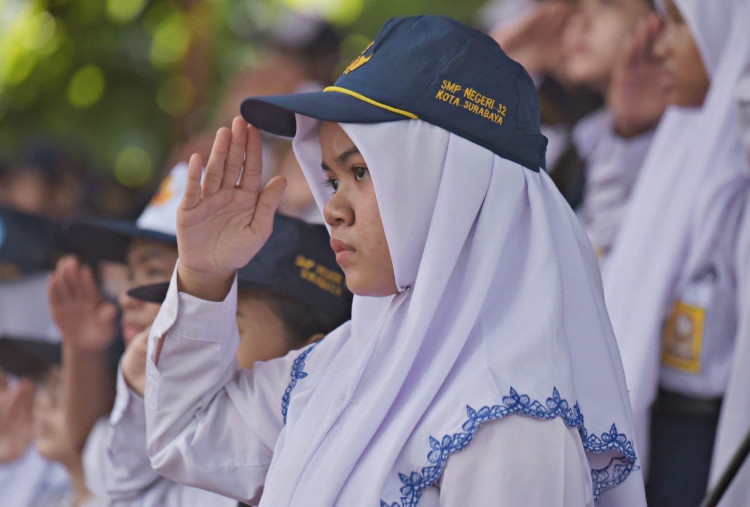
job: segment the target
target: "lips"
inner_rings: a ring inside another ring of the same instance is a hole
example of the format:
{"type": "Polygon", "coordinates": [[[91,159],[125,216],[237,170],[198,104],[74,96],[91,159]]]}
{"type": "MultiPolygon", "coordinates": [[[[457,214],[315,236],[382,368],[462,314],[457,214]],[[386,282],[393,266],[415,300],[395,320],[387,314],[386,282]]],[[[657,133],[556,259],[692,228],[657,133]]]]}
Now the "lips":
{"type": "Polygon", "coordinates": [[[354,247],[337,239],[331,238],[330,245],[336,256],[336,260],[340,265],[348,260],[356,251],[354,247]]]}
{"type": "Polygon", "coordinates": [[[122,332],[123,338],[127,345],[134,336],[144,329],[146,328],[143,326],[131,323],[122,323],[122,332]]]}

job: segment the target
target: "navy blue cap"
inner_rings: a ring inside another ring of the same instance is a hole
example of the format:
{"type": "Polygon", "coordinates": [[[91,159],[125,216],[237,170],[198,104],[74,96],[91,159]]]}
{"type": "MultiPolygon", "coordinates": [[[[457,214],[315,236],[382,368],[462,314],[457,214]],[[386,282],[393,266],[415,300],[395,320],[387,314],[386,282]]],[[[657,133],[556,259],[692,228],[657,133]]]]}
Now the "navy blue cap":
{"type": "Polygon", "coordinates": [[[0,368],[17,377],[29,377],[35,380],[42,380],[45,374],[51,367],[60,365],[62,361],[62,351],[61,344],[26,338],[2,336],[0,340],[0,368]]]}
{"type": "Polygon", "coordinates": [[[540,133],[540,115],[536,87],[522,66],[508,57],[491,37],[471,27],[448,18],[426,15],[406,18],[391,18],[382,28],[373,42],[347,68],[334,85],[319,92],[247,98],[242,104],[241,111],[244,118],[254,126],[278,135],[293,137],[296,131],[295,113],[321,120],[343,123],[375,123],[417,118],[438,126],[488,149],[502,157],[516,162],[536,171],[545,167],[546,138],[540,133]]]}
{"type": "MultiPolygon", "coordinates": [[[[238,283],[240,287],[260,290],[296,299],[308,305],[314,310],[325,314],[340,323],[350,319],[352,295],[346,287],[343,273],[335,260],[335,256],[330,246],[330,237],[325,226],[317,224],[310,224],[298,219],[276,214],[273,231],[268,241],[250,262],[238,271],[238,283]]],[[[127,293],[132,297],[145,301],[159,303],[164,301],[169,283],[158,283],[132,289],[127,293]]]]}
{"type": "Polygon", "coordinates": [[[25,275],[46,271],[54,267],[55,257],[60,253],[61,243],[61,225],[50,219],[25,213],[0,206],[0,280],[13,280],[25,275]]]}
{"type": "Polygon", "coordinates": [[[134,222],[110,219],[94,218],[80,218],[76,217],[66,222],[63,227],[65,249],[82,257],[89,260],[107,260],[125,264],[129,244],[134,239],[139,239],[158,242],[176,246],[177,240],[175,235],[140,227],[134,222]]]}

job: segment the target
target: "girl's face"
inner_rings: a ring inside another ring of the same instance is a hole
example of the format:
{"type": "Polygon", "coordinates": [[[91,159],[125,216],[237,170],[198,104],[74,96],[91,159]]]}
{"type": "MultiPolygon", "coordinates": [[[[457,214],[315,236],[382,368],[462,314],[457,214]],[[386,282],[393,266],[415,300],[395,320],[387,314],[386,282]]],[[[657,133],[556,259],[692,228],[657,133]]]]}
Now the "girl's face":
{"type": "Polygon", "coordinates": [[[65,463],[75,456],[74,450],[70,443],[67,430],[64,407],[64,391],[61,368],[55,367],[50,373],[42,386],[38,388],[34,399],[33,418],[32,426],[36,448],[43,457],[52,461],[65,463]]]}
{"type": "Polygon", "coordinates": [[[651,11],[645,0],[578,0],[575,11],[568,23],[563,38],[563,47],[565,55],[565,75],[573,83],[587,85],[599,91],[605,91],[625,40],[632,31],[639,20],[651,11]]]}
{"type": "Polygon", "coordinates": [[[261,295],[257,295],[250,291],[241,290],[238,294],[236,318],[240,337],[240,342],[236,354],[238,365],[242,368],[251,369],[256,361],[265,361],[285,355],[291,348],[287,342],[283,322],[263,300],[261,295]]]}
{"type": "Polygon", "coordinates": [[[710,80],[698,48],[688,25],[677,7],[672,0],[665,0],[666,15],[664,29],[654,47],[655,52],[665,73],[665,85],[668,101],[672,104],[685,107],[700,107],[705,99],[710,85],[710,80]]]}
{"type": "Polygon", "coordinates": [[[170,280],[178,255],[176,247],[165,244],[140,240],[133,240],[130,245],[127,256],[128,276],[128,283],[126,289],[120,295],[118,300],[122,313],[122,328],[123,338],[127,347],[134,336],[151,325],[160,308],[159,304],[142,302],[127,295],[127,290],[136,287],[170,280]]]}
{"type": "Polygon", "coordinates": [[[336,254],[336,260],[344,272],[348,288],[355,294],[366,296],[387,296],[397,292],[392,262],[386,239],[373,184],[366,162],[353,142],[338,124],[323,121],[320,132],[322,155],[322,167],[328,184],[332,190],[332,196],[324,208],[324,218],[331,228],[331,246],[336,254]]]}

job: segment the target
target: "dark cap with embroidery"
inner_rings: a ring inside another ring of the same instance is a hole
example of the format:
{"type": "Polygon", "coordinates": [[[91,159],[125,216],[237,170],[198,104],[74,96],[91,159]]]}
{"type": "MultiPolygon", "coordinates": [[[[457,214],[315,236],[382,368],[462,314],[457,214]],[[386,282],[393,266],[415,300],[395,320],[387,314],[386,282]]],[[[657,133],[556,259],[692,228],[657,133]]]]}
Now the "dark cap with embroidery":
{"type": "MultiPolygon", "coordinates": [[[[317,224],[310,224],[298,219],[276,214],[272,233],[266,244],[247,265],[238,271],[238,283],[240,287],[265,291],[298,300],[308,305],[312,310],[326,315],[339,324],[349,320],[351,312],[352,295],[345,286],[344,275],[337,263],[330,245],[330,237],[325,226],[317,224]]],[[[169,283],[161,283],[134,288],[127,293],[132,297],[145,301],[162,303],[166,295],[169,283]]]]}
{"type": "Polygon", "coordinates": [[[421,119],[454,133],[490,150],[500,156],[519,163],[535,171],[545,167],[546,138],[540,133],[540,115],[536,89],[530,77],[520,64],[510,59],[493,39],[476,29],[444,17],[426,15],[406,18],[392,18],[384,25],[373,42],[350,64],[334,85],[319,92],[247,98],[241,105],[243,118],[257,127],[275,134],[292,137],[296,131],[295,113],[321,120],[343,123],[375,123],[408,119],[421,119]]]}

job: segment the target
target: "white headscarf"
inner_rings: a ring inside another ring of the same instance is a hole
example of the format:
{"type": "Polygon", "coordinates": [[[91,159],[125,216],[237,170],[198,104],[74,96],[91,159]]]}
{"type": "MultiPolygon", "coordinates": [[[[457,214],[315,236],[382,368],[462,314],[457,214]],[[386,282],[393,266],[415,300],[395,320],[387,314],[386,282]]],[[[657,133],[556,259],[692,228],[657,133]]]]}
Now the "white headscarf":
{"type": "MultiPolygon", "coordinates": [[[[745,213],[744,222],[740,229],[737,253],[737,266],[739,277],[738,304],[739,320],[736,347],[729,384],[723,401],[711,467],[710,484],[715,485],[745,436],[750,430],[750,371],[747,367],[750,362],[750,207],[745,213]]],[[[746,157],[750,165],[750,65],[747,65],[735,89],[739,108],[739,125],[746,157]]],[[[750,503],[750,461],[746,460],[744,465],[726,492],[721,505],[744,505],[750,503]]],[[[750,64],[750,51],[745,57],[750,64]]]]}
{"type": "MultiPolygon", "coordinates": [[[[595,495],[619,505],[640,505],[645,501],[632,438],[633,427],[619,356],[605,309],[596,259],[583,229],[545,172],[532,172],[465,139],[418,119],[369,125],[341,125],[368,162],[399,289],[398,295],[378,298],[354,296],[352,323],[333,332],[294,367],[307,374],[297,383],[286,426],[279,439],[264,488],[264,505],[373,505],[416,505],[422,492],[439,478],[449,456],[469,444],[480,424],[512,414],[548,419],[560,418],[569,426],[578,428],[591,465],[595,495]]],[[[332,194],[323,181],[317,120],[298,116],[294,149],[321,210],[332,194]]],[[[523,467],[523,456],[502,456],[516,461],[523,467]]]]}
{"type": "Polygon", "coordinates": [[[737,118],[733,90],[744,61],[750,49],[750,3],[746,0],[723,0],[719,3],[700,0],[675,0],[693,34],[711,78],[711,86],[703,106],[698,109],[669,108],[663,117],[643,167],[613,251],[602,269],[607,305],[620,349],[637,427],[642,457],[648,445],[648,424],[651,405],[657,393],[662,328],[663,322],[674,300],[676,284],[713,254],[715,234],[746,192],[748,173],[737,132],[737,118]]]}

